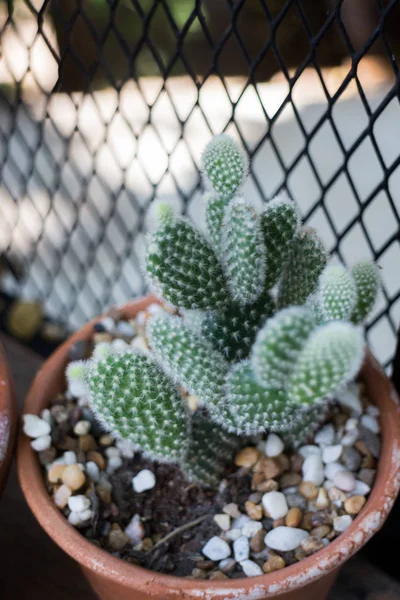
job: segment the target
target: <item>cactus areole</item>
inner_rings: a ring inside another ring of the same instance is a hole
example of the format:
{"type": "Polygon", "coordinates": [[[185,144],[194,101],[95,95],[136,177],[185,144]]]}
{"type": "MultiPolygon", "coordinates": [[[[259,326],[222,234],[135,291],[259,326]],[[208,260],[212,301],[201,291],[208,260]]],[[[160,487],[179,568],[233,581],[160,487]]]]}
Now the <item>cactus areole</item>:
{"type": "Polygon", "coordinates": [[[234,140],[223,134],[214,138],[206,147],[203,154],[204,197],[207,231],[201,232],[186,218],[174,216],[167,204],[158,208],[158,228],[148,237],[145,268],[149,285],[161,300],[176,309],[174,316],[168,312],[148,318],[146,334],[151,353],[146,355],[132,349],[116,356],[111,348],[103,347],[87,362],[69,365],[68,376],[87,384],[92,409],[100,421],[119,438],[128,439],[149,458],[179,464],[189,479],[203,486],[216,487],[233,455],[246,436],[278,431],[285,439],[297,439],[302,427],[308,434],[334,394],[356,377],[363,360],[365,348],[361,324],[373,308],[380,284],[377,266],[361,261],[349,270],[343,266],[327,266],[327,255],[316,231],[302,225],[295,203],[285,193],[271,200],[260,213],[242,195],[248,171],[248,160],[234,140]],[[198,410],[190,411],[185,399],[187,393],[198,398],[198,410]]]}

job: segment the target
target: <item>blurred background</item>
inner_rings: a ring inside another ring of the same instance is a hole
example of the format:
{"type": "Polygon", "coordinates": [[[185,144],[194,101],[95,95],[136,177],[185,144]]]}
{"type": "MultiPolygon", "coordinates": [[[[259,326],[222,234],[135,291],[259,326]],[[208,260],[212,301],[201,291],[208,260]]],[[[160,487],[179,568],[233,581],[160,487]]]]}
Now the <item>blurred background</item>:
{"type": "Polygon", "coordinates": [[[211,135],[226,131],[238,139],[253,159],[245,197],[259,205],[286,188],[309,224],[317,228],[334,259],[350,265],[359,258],[375,258],[382,270],[383,292],[368,325],[368,341],[380,361],[390,369],[400,317],[400,108],[399,104],[400,24],[400,0],[99,0],[0,0],[0,205],[1,323],[11,334],[46,351],[72,329],[114,304],[125,302],[145,289],[140,267],[149,205],[154,198],[164,198],[203,226],[202,188],[199,173],[201,151],[211,135]]]}

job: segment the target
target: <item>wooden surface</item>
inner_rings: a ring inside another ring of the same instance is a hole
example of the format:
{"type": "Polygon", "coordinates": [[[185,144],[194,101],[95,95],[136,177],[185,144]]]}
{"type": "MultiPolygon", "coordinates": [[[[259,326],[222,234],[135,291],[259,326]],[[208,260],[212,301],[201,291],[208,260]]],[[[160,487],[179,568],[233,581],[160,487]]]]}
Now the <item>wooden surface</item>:
{"type": "MultiPolygon", "coordinates": [[[[3,497],[0,503],[0,600],[95,600],[95,596],[82,576],[76,563],[60,550],[41,529],[30,512],[23,498],[18,485],[14,465],[3,497]]],[[[342,571],[329,600],[400,600],[400,584],[361,558],[355,558],[350,561],[342,571]]],[[[15,378],[19,406],[20,408],[31,381],[42,361],[38,356],[28,351],[12,340],[4,336],[2,340],[15,378]]]]}

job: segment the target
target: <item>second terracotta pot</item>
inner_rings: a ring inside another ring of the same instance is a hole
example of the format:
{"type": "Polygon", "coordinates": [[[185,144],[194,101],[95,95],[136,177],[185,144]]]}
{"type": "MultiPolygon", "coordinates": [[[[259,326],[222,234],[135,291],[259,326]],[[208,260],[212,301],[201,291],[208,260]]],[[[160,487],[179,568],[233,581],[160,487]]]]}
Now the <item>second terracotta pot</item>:
{"type": "MultiPolygon", "coordinates": [[[[362,374],[371,400],[379,406],[381,412],[382,448],[376,481],[367,503],[363,510],[346,532],[322,550],[301,562],[272,573],[258,577],[221,581],[188,580],[149,571],[116,558],[92,544],[71,526],[55,506],[46,489],[40,466],[27,438],[21,435],[18,450],[18,469],[21,486],[33,513],[52,539],[80,564],[94,589],[102,600],[177,600],[256,600],[275,598],[282,600],[325,600],[336,577],[339,567],[364,545],[368,540],[383,524],[397,495],[400,483],[400,413],[398,401],[389,381],[369,353],[362,374]]],[[[55,395],[65,389],[65,368],[70,346],[80,340],[89,339],[93,331],[93,322],[84,327],[59,348],[45,364],[37,376],[25,403],[24,412],[38,414],[47,406],[55,395]]],[[[154,299],[145,298],[125,306],[124,314],[131,319],[154,299]]]]}

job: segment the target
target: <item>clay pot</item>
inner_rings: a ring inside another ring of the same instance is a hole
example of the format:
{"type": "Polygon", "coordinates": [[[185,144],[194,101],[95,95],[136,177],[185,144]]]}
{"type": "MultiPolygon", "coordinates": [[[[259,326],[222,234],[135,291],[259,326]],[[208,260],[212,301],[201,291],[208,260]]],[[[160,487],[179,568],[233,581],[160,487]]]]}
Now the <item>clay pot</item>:
{"type": "Polygon", "coordinates": [[[0,493],[2,492],[9,470],[11,464],[16,435],[17,415],[17,407],[11,375],[3,350],[0,345],[0,493]]]}
{"type": "MultiPolygon", "coordinates": [[[[149,571],[117,559],[89,542],[71,526],[55,506],[47,493],[39,464],[27,438],[21,435],[18,450],[18,470],[21,485],[28,503],[39,522],[56,543],[79,562],[92,586],[102,600],[146,600],[153,598],[160,600],[176,599],[187,600],[220,600],[224,599],[251,600],[278,597],[282,600],[325,599],[336,577],[339,567],[364,545],[367,541],[383,524],[397,495],[400,481],[400,410],[397,397],[389,381],[372,356],[368,354],[362,374],[372,400],[380,407],[383,444],[376,482],[364,509],[348,530],[326,548],[298,563],[276,572],[258,577],[221,581],[198,581],[174,577],[149,571]]],[[[45,364],[37,376],[25,403],[24,412],[38,414],[64,386],[64,372],[69,347],[76,341],[90,338],[93,321],[79,331],[57,350],[45,364]]],[[[154,299],[145,298],[125,306],[125,316],[132,317],[154,299]]]]}

